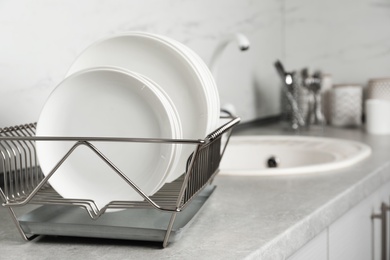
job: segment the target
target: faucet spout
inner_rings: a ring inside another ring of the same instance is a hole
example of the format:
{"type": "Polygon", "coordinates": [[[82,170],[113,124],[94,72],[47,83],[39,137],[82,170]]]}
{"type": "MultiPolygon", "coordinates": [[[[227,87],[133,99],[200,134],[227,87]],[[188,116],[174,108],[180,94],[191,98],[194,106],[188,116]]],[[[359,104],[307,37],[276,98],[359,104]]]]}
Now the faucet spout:
{"type": "Polygon", "coordinates": [[[222,39],[215,49],[210,60],[209,65],[210,70],[215,79],[217,78],[217,74],[221,56],[228,45],[232,42],[237,42],[240,51],[245,51],[249,49],[250,47],[250,42],[247,37],[243,34],[239,33],[235,33],[235,34],[230,35],[222,39]]]}
{"type": "Polygon", "coordinates": [[[247,37],[244,35],[240,33],[236,33],[235,36],[236,39],[238,43],[239,48],[241,51],[245,51],[249,49],[250,47],[250,43],[247,37]]]}

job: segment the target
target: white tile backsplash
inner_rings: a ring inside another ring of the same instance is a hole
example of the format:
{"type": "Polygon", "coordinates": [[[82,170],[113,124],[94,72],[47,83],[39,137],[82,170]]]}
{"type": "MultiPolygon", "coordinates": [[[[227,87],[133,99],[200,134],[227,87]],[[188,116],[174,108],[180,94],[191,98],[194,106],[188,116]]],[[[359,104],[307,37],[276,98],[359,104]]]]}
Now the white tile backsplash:
{"type": "Polygon", "coordinates": [[[0,104],[0,127],[37,121],[40,110],[49,94],[63,78],[71,64],[82,50],[97,40],[110,35],[133,30],[139,30],[163,34],[183,42],[193,49],[207,62],[220,39],[235,32],[241,32],[247,35],[251,42],[251,49],[247,52],[240,52],[234,44],[230,44],[222,57],[217,79],[222,103],[233,103],[244,121],[279,113],[279,101],[280,83],[273,65],[275,59],[280,59],[286,63],[287,68],[298,69],[304,66],[321,69],[333,75],[335,83],[351,82],[364,83],[369,77],[390,76],[390,31],[387,27],[390,21],[390,8],[388,0],[367,0],[353,1],[265,0],[261,1],[251,0],[168,0],[164,1],[154,0],[137,1],[133,0],[33,0],[2,0],[0,4],[0,94],[2,98],[0,104]]]}

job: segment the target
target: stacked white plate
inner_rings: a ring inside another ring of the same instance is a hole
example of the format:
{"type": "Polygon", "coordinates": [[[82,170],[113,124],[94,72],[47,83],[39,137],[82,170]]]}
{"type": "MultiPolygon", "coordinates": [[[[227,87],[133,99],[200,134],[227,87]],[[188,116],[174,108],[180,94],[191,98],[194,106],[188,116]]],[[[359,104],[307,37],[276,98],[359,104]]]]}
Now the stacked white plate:
{"type": "MultiPolygon", "coordinates": [[[[37,136],[110,137],[127,137],[185,139],[201,139],[216,128],[219,121],[219,97],[216,85],[210,71],[200,57],[186,46],[168,37],[142,32],[132,32],[125,34],[107,38],[97,42],[85,50],[72,65],[66,77],[51,94],[45,104],[38,121],[37,136]]],[[[94,142],[93,145],[111,161],[147,195],[152,195],[166,183],[174,180],[184,173],[187,160],[194,149],[191,145],[156,144],[111,142],[94,142]]],[[[100,209],[112,201],[116,200],[129,201],[144,199],[124,181],[95,153],[87,145],[77,147],[50,179],[50,183],[59,194],[66,198],[92,199],[100,209]]],[[[45,175],[49,174],[58,162],[73,146],[74,142],[43,142],[37,142],[37,152],[41,167],[45,175]]]]}

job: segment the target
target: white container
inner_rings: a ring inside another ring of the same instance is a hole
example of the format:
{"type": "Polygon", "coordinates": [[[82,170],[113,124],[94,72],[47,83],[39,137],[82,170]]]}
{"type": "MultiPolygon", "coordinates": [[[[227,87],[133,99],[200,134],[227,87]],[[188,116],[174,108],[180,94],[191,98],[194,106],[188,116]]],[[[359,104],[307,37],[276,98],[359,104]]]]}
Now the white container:
{"type": "Polygon", "coordinates": [[[373,79],[370,79],[368,83],[367,90],[367,98],[370,99],[377,99],[386,100],[390,101],[390,78],[377,78],[373,79]]]}
{"type": "Polygon", "coordinates": [[[366,129],[367,133],[372,134],[383,135],[390,134],[390,101],[377,99],[369,99],[365,101],[366,123],[366,129]]]}
{"type": "Polygon", "coordinates": [[[335,85],[330,93],[330,121],[331,125],[336,126],[346,126],[344,127],[360,126],[362,122],[361,118],[362,116],[362,97],[363,93],[361,85],[346,84],[344,85],[335,85]]]}

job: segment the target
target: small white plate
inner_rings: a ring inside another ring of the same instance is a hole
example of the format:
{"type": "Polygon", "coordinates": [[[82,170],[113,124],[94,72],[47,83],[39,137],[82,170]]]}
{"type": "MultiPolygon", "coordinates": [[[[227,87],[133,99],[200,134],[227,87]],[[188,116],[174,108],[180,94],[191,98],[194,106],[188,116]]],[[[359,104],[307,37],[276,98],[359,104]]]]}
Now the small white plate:
{"type": "MultiPolygon", "coordinates": [[[[51,94],[46,102],[40,115],[37,127],[37,136],[104,137],[174,138],[180,137],[175,116],[165,95],[147,80],[135,73],[112,68],[94,68],[81,71],[64,79],[51,94]]],[[[81,198],[94,200],[100,209],[113,200],[142,200],[141,196],[133,189],[87,146],[80,145],[70,156],[51,178],[50,183],[59,194],[66,198],[81,198]]],[[[176,146],[161,144],[129,143],[114,142],[93,142],[93,144],[145,193],[150,196],[159,188],[166,178],[174,159],[176,146]]],[[[49,142],[41,141],[36,144],[39,161],[43,172],[47,175],[72,146],[75,142],[49,142]]]]}
{"type": "MultiPolygon", "coordinates": [[[[160,184],[157,187],[155,191],[156,193],[166,182],[170,182],[174,180],[182,174],[182,170],[184,170],[180,167],[184,167],[180,164],[180,160],[182,160],[182,151],[183,145],[181,144],[174,144],[175,148],[175,152],[171,166],[167,172],[167,174],[166,179],[162,179],[160,184]],[[171,177],[175,172],[177,175],[173,180],[169,180],[173,177],[171,177]]],[[[182,139],[182,128],[181,123],[179,120],[179,115],[177,110],[172,101],[162,88],[153,81],[141,75],[139,75],[160,91],[163,93],[166,98],[167,102],[171,105],[167,107],[170,114],[173,114],[173,118],[177,120],[173,120],[175,132],[176,139],[182,139]]]]}

